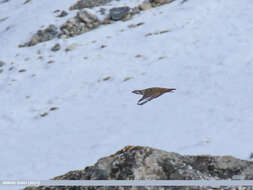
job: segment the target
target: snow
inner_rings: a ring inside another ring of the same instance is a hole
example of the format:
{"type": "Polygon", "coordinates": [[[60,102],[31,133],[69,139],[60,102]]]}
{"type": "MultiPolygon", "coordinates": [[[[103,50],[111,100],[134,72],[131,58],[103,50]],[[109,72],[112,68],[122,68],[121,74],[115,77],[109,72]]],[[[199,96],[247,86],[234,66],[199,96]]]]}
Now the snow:
{"type": "MultiPolygon", "coordinates": [[[[178,0],[170,4],[145,11],[126,22],[116,22],[76,37],[64,40],[57,39],[26,48],[18,48],[18,44],[28,41],[33,33],[43,25],[55,24],[59,25],[75,15],[76,11],[71,12],[66,18],[55,18],[54,9],[65,10],[74,3],[70,0],[34,1],[24,5],[21,1],[13,0],[0,5],[0,18],[9,17],[0,23],[0,59],[6,63],[0,76],[0,132],[1,168],[0,179],[48,179],[71,170],[80,169],[93,164],[100,158],[112,154],[127,145],[142,145],[185,154],[231,155],[243,159],[248,159],[252,151],[253,95],[252,80],[253,82],[253,39],[251,35],[253,31],[253,3],[249,0],[204,0],[189,0],[183,4],[178,0]],[[158,86],[159,87],[176,88],[175,93],[168,93],[141,106],[136,104],[140,97],[130,91],[158,86]],[[61,51],[53,52],[49,49],[56,43],[60,43],[62,47],[61,51]],[[145,23],[135,28],[128,28],[129,24],[145,23]],[[65,48],[74,44],[75,48],[65,53],[65,48]],[[165,29],[169,31],[161,34],[154,34],[165,29]],[[57,111],[48,111],[53,107],[58,107],[57,111]],[[112,77],[107,81],[102,80],[108,76],[112,77]],[[21,69],[26,69],[26,72],[17,72],[21,69]],[[39,115],[48,112],[44,118],[39,115]],[[125,77],[133,77],[125,82],[125,77]],[[48,64],[51,59],[56,62],[48,64]],[[146,36],[149,32],[154,35],[146,36]]],[[[124,1],[117,1],[103,7],[113,7],[119,3],[127,5],[124,1]]],[[[130,1],[129,5],[134,6],[134,1],[130,1]]]]}

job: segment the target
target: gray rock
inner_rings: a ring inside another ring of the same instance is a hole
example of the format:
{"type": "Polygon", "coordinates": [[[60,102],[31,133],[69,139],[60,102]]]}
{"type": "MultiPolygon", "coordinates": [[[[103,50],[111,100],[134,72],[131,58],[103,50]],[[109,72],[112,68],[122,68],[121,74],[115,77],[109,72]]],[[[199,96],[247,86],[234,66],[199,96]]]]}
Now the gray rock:
{"type": "Polygon", "coordinates": [[[127,16],[130,10],[130,8],[126,6],[124,7],[119,7],[110,9],[110,13],[109,16],[111,20],[117,21],[122,19],[127,16]]]}
{"type": "Polygon", "coordinates": [[[67,11],[64,10],[60,12],[58,16],[57,14],[57,17],[64,17],[68,15],[67,11]]]}
{"type": "Polygon", "coordinates": [[[60,27],[61,32],[59,36],[59,37],[63,36],[67,38],[70,37],[76,36],[91,30],[98,27],[100,24],[100,23],[96,15],[92,14],[85,10],[81,11],[79,11],[75,17],[68,20],[60,27]]]}
{"type": "Polygon", "coordinates": [[[78,1],[68,9],[72,10],[88,8],[92,8],[97,6],[101,6],[106,4],[112,1],[113,0],[80,0],[78,1]]]}
{"type": "MultiPolygon", "coordinates": [[[[155,180],[172,180],[217,179],[246,179],[253,180],[253,162],[240,160],[230,156],[211,156],[207,155],[199,156],[183,156],[179,154],[146,147],[136,146],[128,146],[123,149],[110,156],[99,159],[95,165],[87,167],[83,170],[78,170],[72,171],[60,176],[54,177],[53,180],[131,180],[146,180],[150,179],[155,180]]],[[[76,187],[75,190],[111,190],[109,189],[118,190],[142,190],[146,189],[151,190],[166,190],[164,189],[173,190],[213,190],[221,189],[223,188],[211,187],[134,187],[76,187]]],[[[24,190],[40,190],[44,189],[51,190],[69,190],[71,187],[29,187],[24,190]]],[[[226,187],[225,189],[231,190],[235,187],[226,187]]],[[[244,187],[248,190],[253,189],[250,187],[244,187]]]]}
{"type": "Polygon", "coordinates": [[[5,64],[5,62],[1,61],[0,62],[0,67],[4,66],[5,64]]]}
{"type": "Polygon", "coordinates": [[[59,43],[56,43],[51,49],[51,51],[55,51],[53,52],[59,51],[61,47],[59,43]]]}
{"type": "Polygon", "coordinates": [[[48,41],[56,37],[58,32],[58,30],[56,26],[54,25],[48,25],[50,26],[43,30],[38,30],[32,37],[30,41],[24,44],[19,45],[19,47],[33,46],[39,43],[46,41],[48,41]]]}
{"type": "Polygon", "coordinates": [[[150,1],[158,4],[165,4],[170,3],[176,0],[152,0],[150,1]]]}

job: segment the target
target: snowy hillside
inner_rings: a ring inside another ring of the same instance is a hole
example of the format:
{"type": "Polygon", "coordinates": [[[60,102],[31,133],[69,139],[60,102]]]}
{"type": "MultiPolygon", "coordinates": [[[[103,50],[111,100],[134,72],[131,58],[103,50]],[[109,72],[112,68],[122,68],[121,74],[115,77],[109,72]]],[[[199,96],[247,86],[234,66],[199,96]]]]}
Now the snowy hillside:
{"type": "MultiPolygon", "coordinates": [[[[92,164],[99,158],[111,154],[127,145],[142,145],[187,154],[231,155],[247,160],[252,151],[253,117],[253,86],[253,37],[253,2],[249,0],[189,0],[183,4],[178,0],[169,4],[143,11],[127,21],[118,21],[69,39],[55,39],[29,47],[19,48],[18,45],[27,41],[43,25],[55,24],[59,25],[77,13],[67,9],[75,2],[71,0],[56,0],[32,1],[26,4],[17,0],[11,0],[0,4],[0,60],[7,63],[1,67],[0,80],[0,146],[1,152],[0,171],[0,179],[47,179],[70,170],[79,169],[92,164]],[[131,93],[132,90],[154,87],[177,88],[174,94],[166,94],[141,106],[135,104],[141,96],[131,93]],[[56,9],[68,11],[69,15],[62,18],[56,17],[54,13],[56,9]],[[60,51],[54,52],[50,49],[56,42],[61,45],[60,51]],[[129,27],[129,24],[145,23],[136,27],[129,27]],[[74,47],[69,51],[64,51],[69,46],[74,47]]],[[[140,1],[125,1],[121,0],[109,3],[108,7],[123,5],[131,6],[140,1]]]]}

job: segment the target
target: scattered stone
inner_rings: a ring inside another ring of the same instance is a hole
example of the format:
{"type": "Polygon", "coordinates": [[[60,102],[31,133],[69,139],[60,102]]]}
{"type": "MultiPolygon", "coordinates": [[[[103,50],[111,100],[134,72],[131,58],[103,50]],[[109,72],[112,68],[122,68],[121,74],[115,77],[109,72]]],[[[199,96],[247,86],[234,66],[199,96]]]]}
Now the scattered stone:
{"type": "Polygon", "coordinates": [[[59,13],[61,11],[58,9],[53,12],[55,13],[59,13]]]}
{"type": "Polygon", "coordinates": [[[41,54],[41,50],[37,50],[37,54],[40,55],[41,54]]]}
{"type": "MultiPolygon", "coordinates": [[[[229,156],[214,156],[204,155],[184,156],[177,153],[164,151],[148,147],[136,146],[128,146],[112,155],[99,159],[93,166],[89,166],[84,169],[71,171],[65,174],[52,178],[52,180],[223,180],[240,179],[253,180],[253,162],[251,161],[242,160],[229,156]]],[[[123,187],[115,186],[117,187],[92,187],[76,186],[72,189],[81,190],[130,190],[146,190],[144,189],[153,190],[233,190],[238,189],[234,186],[224,187],[204,187],[206,186],[198,187],[156,187],[152,186],[148,187],[139,187],[135,186],[123,187]]],[[[38,187],[28,187],[23,190],[68,190],[72,188],[66,186],[64,187],[40,186],[38,187]]],[[[240,190],[252,190],[252,186],[246,187],[240,190]]]]}
{"type": "Polygon", "coordinates": [[[46,63],[50,64],[56,62],[54,60],[50,60],[46,63]]]}
{"type": "Polygon", "coordinates": [[[54,25],[49,25],[49,27],[43,30],[39,30],[34,34],[29,42],[19,45],[19,47],[33,46],[39,43],[46,41],[48,41],[56,37],[58,33],[58,30],[56,26],[54,25]]]}
{"type": "Polygon", "coordinates": [[[182,4],[186,3],[188,0],[182,0],[181,3],[182,4]]]}
{"type": "Polygon", "coordinates": [[[112,22],[110,19],[106,18],[100,23],[104,25],[111,24],[112,22]]]}
{"type": "Polygon", "coordinates": [[[96,43],[98,41],[94,40],[92,41],[90,42],[92,43],[96,43]]]}
{"type": "Polygon", "coordinates": [[[97,16],[85,10],[81,11],[79,11],[75,17],[67,20],[64,24],[60,27],[61,33],[58,37],[65,36],[65,38],[76,36],[89,31],[99,26],[100,24],[99,20],[98,20],[97,16]]]}
{"type": "Polygon", "coordinates": [[[161,31],[157,34],[161,34],[166,33],[171,31],[169,30],[164,30],[162,31],[161,31]]]}
{"type": "Polygon", "coordinates": [[[100,48],[105,48],[107,46],[105,45],[101,45],[100,48]]]}
{"type": "Polygon", "coordinates": [[[26,72],[26,69],[21,69],[17,72],[26,72]]]}
{"type": "Polygon", "coordinates": [[[48,114],[49,113],[45,112],[39,115],[42,117],[44,117],[48,115],[48,114]]]}
{"type": "Polygon", "coordinates": [[[10,71],[14,70],[14,67],[13,66],[8,69],[10,71]]]}
{"type": "Polygon", "coordinates": [[[59,17],[64,17],[68,15],[68,12],[64,10],[62,10],[59,15],[56,16],[59,17]]]}
{"type": "Polygon", "coordinates": [[[116,21],[121,20],[129,14],[130,8],[126,6],[124,7],[119,7],[110,9],[110,13],[109,16],[111,20],[116,21]]]}
{"type": "Polygon", "coordinates": [[[157,59],[161,60],[167,57],[164,56],[161,56],[157,59]]]}
{"type": "Polygon", "coordinates": [[[60,109],[57,107],[52,107],[48,110],[53,111],[60,109]]]}
{"type": "Polygon", "coordinates": [[[139,58],[144,56],[140,54],[138,54],[134,57],[139,58]]]}
{"type": "Polygon", "coordinates": [[[9,2],[11,0],[3,0],[0,2],[1,4],[9,2]]]}
{"type": "Polygon", "coordinates": [[[5,62],[1,61],[0,62],[0,67],[3,67],[5,64],[5,62]]]}
{"type": "Polygon", "coordinates": [[[4,72],[3,71],[3,69],[0,69],[0,73],[4,72]]]}
{"type": "Polygon", "coordinates": [[[84,59],[87,60],[88,58],[88,56],[85,56],[84,59]]]}
{"type": "Polygon", "coordinates": [[[36,59],[43,60],[44,59],[43,56],[38,56],[38,58],[36,59]]]}
{"type": "Polygon", "coordinates": [[[67,52],[73,50],[80,45],[76,43],[72,43],[72,44],[65,48],[66,53],[67,52]]]}
{"type": "Polygon", "coordinates": [[[75,4],[70,7],[69,10],[73,10],[80,9],[78,10],[82,9],[87,8],[92,8],[97,6],[101,6],[106,4],[112,1],[113,0],[78,0],[75,4]]]}
{"type": "Polygon", "coordinates": [[[24,4],[26,4],[30,2],[32,0],[25,0],[24,4]]]}
{"type": "Polygon", "coordinates": [[[60,50],[61,48],[60,44],[58,43],[57,43],[51,48],[52,49],[50,50],[55,52],[60,50]]]}
{"type": "Polygon", "coordinates": [[[23,60],[25,61],[29,61],[31,59],[28,57],[23,60]]]}
{"type": "MultiPolygon", "coordinates": [[[[131,16],[138,14],[142,11],[141,10],[139,7],[133,7],[135,8],[131,8],[130,13],[131,16]]],[[[131,18],[131,17],[130,16],[130,18],[131,18]]]]}
{"type": "Polygon", "coordinates": [[[176,0],[152,0],[150,1],[161,5],[173,2],[174,1],[176,0]]]}
{"type": "Polygon", "coordinates": [[[106,76],[108,77],[103,78],[103,81],[106,81],[112,78],[110,76],[106,76]]]}
{"type": "Polygon", "coordinates": [[[140,26],[144,24],[143,22],[139,22],[141,23],[133,24],[129,24],[128,27],[130,28],[134,28],[140,26]]]}
{"type": "Polygon", "coordinates": [[[253,152],[251,153],[249,158],[252,159],[253,159],[253,152]]]}
{"type": "Polygon", "coordinates": [[[106,9],[104,8],[100,8],[99,11],[101,15],[105,15],[106,11],[106,9]]]}
{"type": "Polygon", "coordinates": [[[150,33],[145,34],[146,37],[154,35],[165,34],[163,33],[172,32],[169,30],[165,30],[161,31],[150,33]]]}
{"type": "Polygon", "coordinates": [[[123,80],[124,82],[132,79],[132,77],[125,77],[123,80]]]}
{"type": "Polygon", "coordinates": [[[149,0],[145,0],[144,2],[139,5],[140,10],[144,11],[145,10],[151,9],[152,7],[152,5],[149,0]]]}
{"type": "Polygon", "coordinates": [[[1,18],[0,21],[1,22],[3,22],[7,20],[9,18],[7,17],[3,17],[5,18],[1,18]]]}

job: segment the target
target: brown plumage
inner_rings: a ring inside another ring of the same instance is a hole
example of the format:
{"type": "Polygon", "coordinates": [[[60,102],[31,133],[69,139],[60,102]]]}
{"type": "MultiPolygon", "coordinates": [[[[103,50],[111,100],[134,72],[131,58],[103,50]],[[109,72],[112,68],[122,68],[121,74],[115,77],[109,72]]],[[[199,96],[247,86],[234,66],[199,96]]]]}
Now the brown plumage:
{"type": "Polygon", "coordinates": [[[132,91],[132,93],[139,94],[143,95],[143,96],[137,103],[138,105],[142,105],[153,99],[158,97],[165,93],[170,92],[172,92],[177,89],[173,88],[165,88],[155,87],[151,87],[153,88],[149,88],[141,90],[136,90],[132,91]]]}

